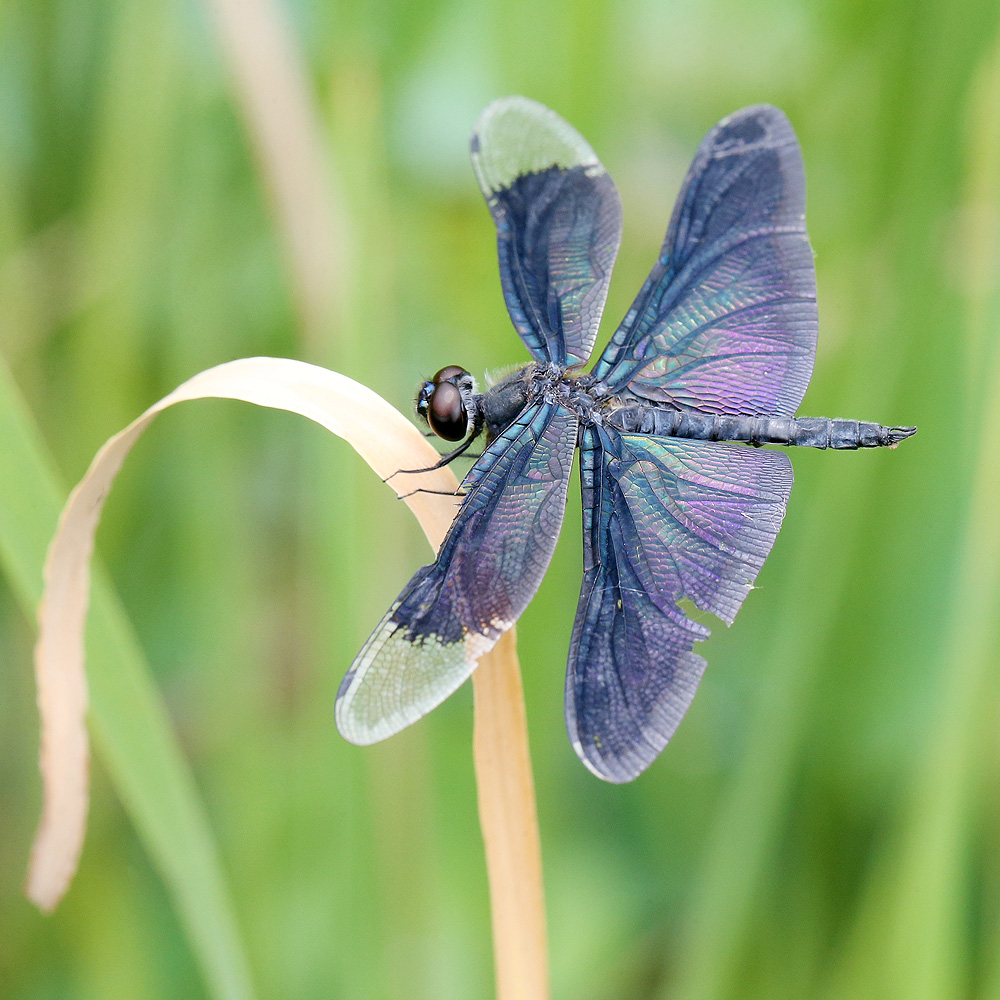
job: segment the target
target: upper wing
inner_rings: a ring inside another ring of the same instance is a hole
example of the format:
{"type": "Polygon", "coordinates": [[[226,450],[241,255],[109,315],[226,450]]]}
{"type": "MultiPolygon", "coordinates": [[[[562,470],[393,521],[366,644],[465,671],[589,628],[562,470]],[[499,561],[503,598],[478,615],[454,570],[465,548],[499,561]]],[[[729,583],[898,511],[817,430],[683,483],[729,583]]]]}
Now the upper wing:
{"type": "Polygon", "coordinates": [[[613,782],[635,779],[663,749],[688,709],[705,667],[705,660],[692,652],[693,644],[707,637],[710,629],[689,619],[677,604],[682,597],[731,624],[771,548],[782,520],[792,484],[791,464],[783,452],[757,450],[738,445],[630,435],[599,429],[585,432],[581,450],[581,477],[584,495],[585,576],[570,648],[566,696],[566,725],[577,754],[596,775],[613,782]]]}
{"type": "Polygon", "coordinates": [[[342,681],[337,697],[336,720],[341,734],[352,743],[367,744],[384,739],[420,718],[452,693],[473,671],[478,660],[521,615],[535,592],[550,561],[564,515],[567,487],[576,443],[577,417],[567,411],[545,402],[530,404],[510,427],[489,446],[467,478],[468,493],[434,563],[417,571],[366,643],[342,681]]]}
{"type": "Polygon", "coordinates": [[[505,302],[515,327],[535,360],[569,366],[585,363],[590,358],[621,236],[621,205],[615,185],[586,141],[569,124],[545,106],[520,96],[496,100],[479,117],[470,141],[473,167],[496,226],[501,280],[505,302]]]}
{"type": "Polygon", "coordinates": [[[815,271],[805,225],[805,180],[800,147],[788,119],[779,109],[765,105],[745,108],[720,122],[702,142],[685,179],[657,263],[593,371],[616,392],[627,388],[638,396],[706,413],[793,415],[802,400],[813,369],[817,330],[815,271]]]}

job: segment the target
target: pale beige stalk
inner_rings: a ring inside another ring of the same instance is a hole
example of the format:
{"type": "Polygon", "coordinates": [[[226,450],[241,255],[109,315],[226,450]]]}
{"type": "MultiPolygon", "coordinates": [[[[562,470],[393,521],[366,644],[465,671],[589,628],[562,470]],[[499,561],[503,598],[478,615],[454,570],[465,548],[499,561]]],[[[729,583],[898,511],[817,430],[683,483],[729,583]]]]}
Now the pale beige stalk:
{"type": "MultiPolygon", "coordinates": [[[[75,871],[84,837],[88,802],[88,740],[85,723],[87,697],[84,638],[90,579],[89,563],[104,502],[128,452],[157,414],[178,402],[204,398],[229,398],[299,413],[348,441],[382,479],[401,469],[432,465],[438,453],[410,422],[374,392],[344,376],[300,361],[253,357],[228,363],[198,374],[149,409],[100,449],[83,479],[69,496],[48,554],[35,660],[41,723],[42,821],[34,844],[26,888],[30,900],[49,911],[60,901],[75,871]]],[[[474,673],[476,770],[493,912],[499,1000],[542,1000],[548,992],[540,850],[519,667],[511,631],[474,673]]],[[[438,548],[458,508],[454,496],[413,490],[454,492],[457,480],[448,468],[406,477],[399,485],[432,546],[438,548]]]]}
{"type": "Polygon", "coordinates": [[[304,71],[304,62],[282,6],[270,0],[205,0],[215,18],[220,42],[226,55],[234,92],[273,204],[275,217],[287,256],[297,309],[313,356],[329,338],[338,302],[350,279],[347,270],[345,228],[347,222],[339,199],[334,197],[335,183],[318,107],[304,71]]]}
{"type": "Polygon", "coordinates": [[[547,940],[539,834],[520,669],[517,656],[515,629],[509,630],[483,659],[473,676],[474,696],[474,747],[480,821],[484,837],[490,892],[498,1000],[545,1000],[549,996],[547,940]]]}

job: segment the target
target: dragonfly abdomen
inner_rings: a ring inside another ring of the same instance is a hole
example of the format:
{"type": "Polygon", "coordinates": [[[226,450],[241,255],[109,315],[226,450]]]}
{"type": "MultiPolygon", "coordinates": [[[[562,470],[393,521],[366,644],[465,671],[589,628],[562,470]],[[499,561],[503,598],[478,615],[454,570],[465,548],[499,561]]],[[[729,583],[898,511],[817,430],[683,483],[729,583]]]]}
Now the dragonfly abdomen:
{"type": "Polygon", "coordinates": [[[916,432],[915,427],[886,427],[876,423],[843,419],[707,414],[695,412],[638,405],[615,410],[606,420],[610,425],[625,433],[635,433],[713,441],[745,442],[753,445],[776,444],[824,449],[851,450],[874,447],[893,447],[916,432]]]}

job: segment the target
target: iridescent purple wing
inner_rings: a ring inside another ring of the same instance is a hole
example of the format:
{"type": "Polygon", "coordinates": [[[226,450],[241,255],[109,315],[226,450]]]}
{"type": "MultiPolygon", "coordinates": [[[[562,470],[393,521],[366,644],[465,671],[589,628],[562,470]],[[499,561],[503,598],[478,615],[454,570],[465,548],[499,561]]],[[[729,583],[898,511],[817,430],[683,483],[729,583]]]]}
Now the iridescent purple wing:
{"type": "Polygon", "coordinates": [[[787,117],[775,107],[755,105],[723,119],[703,141],[687,174],[658,260],[633,305],[595,367],[594,375],[617,392],[628,390],[642,398],[704,413],[794,415],[812,374],[817,334],[815,272],[805,224],[805,181],[800,147],[787,117]]]}
{"type": "Polygon", "coordinates": [[[577,416],[550,403],[532,403],[486,450],[465,481],[468,491],[435,562],[416,572],[360,652],[340,685],[336,707],[337,728],[351,743],[368,744],[383,740],[420,718],[451,694],[473,671],[478,660],[520,616],[534,594],[549,563],[562,522],[577,432],[577,416]]]}
{"type": "Polygon", "coordinates": [[[604,427],[584,431],[581,454],[584,519],[584,581],[570,648],[566,695],[566,720],[570,738],[580,758],[597,776],[616,783],[632,780],[652,762],[668,742],[689,707],[706,664],[693,650],[693,644],[709,636],[709,628],[688,618],[677,604],[682,597],[731,624],[772,546],[782,520],[792,484],[792,468],[786,454],[729,444],[620,434],[604,427]]]}
{"type": "Polygon", "coordinates": [[[520,96],[496,100],[480,116],[470,142],[474,170],[496,226],[502,290],[513,324],[536,361],[571,366],[585,363],[591,354],[621,236],[621,206],[615,185],[586,141],[558,115],[542,105],[520,96]]]}

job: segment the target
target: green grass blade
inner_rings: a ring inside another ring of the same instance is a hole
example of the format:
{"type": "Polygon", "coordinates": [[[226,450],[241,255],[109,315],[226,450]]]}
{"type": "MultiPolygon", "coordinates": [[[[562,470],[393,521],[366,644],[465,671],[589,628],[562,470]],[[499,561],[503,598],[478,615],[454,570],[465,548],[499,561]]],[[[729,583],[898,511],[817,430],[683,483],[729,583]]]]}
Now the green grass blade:
{"type": "MultiPolygon", "coordinates": [[[[982,816],[991,809],[983,773],[990,767],[983,749],[993,743],[997,694],[996,661],[1000,631],[995,610],[1000,604],[1000,522],[997,517],[997,497],[1000,492],[1000,449],[991,435],[978,448],[954,583],[947,588],[949,602],[932,727],[921,736],[922,751],[910,780],[905,807],[864,892],[843,959],[828,994],[831,1000],[869,996],[928,1000],[969,995],[970,971],[966,944],[969,934],[968,896],[979,872],[972,859],[982,816]]],[[[969,423],[990,428],[1000,422],[1000,302],[994,280],[1000,243],[1000,147],[996,139],[1000,116],[1000,52],[998,48],[984,64],[968,107],[968,163],[964,217],[968,244],[965,289],[974,383],[980,387],[969,423]]],[[[981,996],[996,996],[1000,975],[990,969],[981,996]]]]}
{"type": "MultiPolygon", "coordinates": [[[[222,869],[192,777],[181,754],[164,707],[120,603],[103,575],[96,571],[92,592],[88,648],[91,724],[97,746],[120,795],[167,886],[213,996],[225,1000],[244,1000],[253,996],[248,965],[224,882],[222,869]]],[[[46,450],[6,366],[0,363],[0,508],[0,561],[28,616],[41,596],[41,570],[48,541],[57,520],[62,494],[46,450]]]]}

